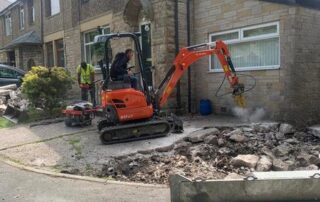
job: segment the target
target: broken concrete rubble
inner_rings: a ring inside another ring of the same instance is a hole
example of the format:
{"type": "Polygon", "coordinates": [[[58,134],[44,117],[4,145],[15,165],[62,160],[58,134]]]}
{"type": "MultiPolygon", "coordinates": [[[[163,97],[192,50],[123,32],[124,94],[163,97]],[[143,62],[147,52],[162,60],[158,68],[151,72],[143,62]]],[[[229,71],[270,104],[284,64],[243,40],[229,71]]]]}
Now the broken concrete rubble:
{"type": "Polygon", "coordinates": [[[285,134],[290,134],[295,132],[295,130],[293,126],[289,124],[286,123],[282,123],[280,126],[279,131],[280,133],[285,134]]]}
{"type": "Polygon", "coordinates": [[[246,136],[238,134],[235,134],[231,135],[229,139],[235,142],[237,142],[241,143],[247,141],[247,140],[246,136]]]}
{"type": "MultiPolygon", "coordinates": [[[[24,112],[28,109],[29,105],[29,101],[22,96],[21,88],[17,89],[16,85],[9,85],[7,86],[0,87],[0,116],[7,115],[6,119],[7,118],[13,121],[15,121],[10,118],[14,117],[16,118],[17,114],[20,114],[24,112]]],[[[17,121],[16,119],[15,122],[17,121]]]]}
{"type": "Polygon", "coordinates": [[[320,138],[320,125],[316,125],[316,126],[309,127],[308,129],[311,133],[313,135],[316,137],[320,138]]]}
{"type": "Polygon", "coordinates": [[[216,135],[210,135],[208,136],[204,139],[205,144],[206,143],[207,144],[214,145],[218,145],[218,139],[216,135]]]}
{"type": "Polygon", "coordinates": [[[267,156],[261,156],[258,162],[257,161],[257,165],[256,170],[259,171],[263,171],[261,172],[268,171],[270,170],[272,166],[272,162],[270,158],[267,156]]]}
{"type": "Polygon", "coordinates": [[[230,163],[235,167],[240,167],[242,166],[250,168],[255,168],[258,162],[259,158],[259,156],[253,155],[238,155],[238,156],[232,159],[230,163]]]}
{"type": "MultiPolygon", "coordinates": [[[[320,139],[306,130],[283,134],[283,138],[276,138],[277,134],[281,134],[279,123],[259,123],[247,126],[227,127],[208,128],[194,132],[185,138],[181,138],[171,145],[150,150],[142,150],[129,155],[107,159],[103,163],[103,159],[98,160],[103,168],[97,171],[97,176],[104,177],[111,177],[117,180],[164,184],[168,183],[168,178],[170,174],[181,174],[191,179],[231,179],[238,176],[242,178],[248,176],[254,171],[282,171],[308,169],[317,169],[320,164],[319,153],[320,155],[320,139]],[[246,141],[238,141],[235,137],[240,137],[246,137],[246,141]]],[[[81,175],[86,171],[80,171],[81,175]]]]}

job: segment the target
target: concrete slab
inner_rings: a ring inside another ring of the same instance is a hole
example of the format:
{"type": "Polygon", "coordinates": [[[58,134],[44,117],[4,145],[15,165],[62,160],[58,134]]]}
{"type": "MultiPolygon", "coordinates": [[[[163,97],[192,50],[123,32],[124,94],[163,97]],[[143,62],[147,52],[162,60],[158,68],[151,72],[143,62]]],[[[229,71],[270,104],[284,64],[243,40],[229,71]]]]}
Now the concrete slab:
{"type": "Polygon", "coordinates": [[[0,129],[0,150],[2,150],[6,148],[25,144],[52,138],[60,136],[64,134],[71,134],[80,132],[84,130],[86,131],[90,129],[95,129],[96,127],[97,126],[85,127],[87,128],[75,127],[73,128],[67,127],[63,124],[65,123],[54,123],[56,124],[44,125],[30,128],[29,125],[18,125],[14,127],[10,128],[0,129]]]}

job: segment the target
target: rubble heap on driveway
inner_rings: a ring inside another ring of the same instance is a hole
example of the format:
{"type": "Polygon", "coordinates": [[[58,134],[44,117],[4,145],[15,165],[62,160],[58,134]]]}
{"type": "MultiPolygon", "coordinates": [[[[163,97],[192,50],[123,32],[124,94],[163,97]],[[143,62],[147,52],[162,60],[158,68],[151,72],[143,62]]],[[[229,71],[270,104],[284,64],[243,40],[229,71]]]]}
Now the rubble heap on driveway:
{"type": "Polygon", "coordinates": [[[302,170],[318,170],[320,165],[320,139],[313,130],[306,129],[302,130],[297,130],[292,126],[288,124],[270,123],[256,123],[248,126],[230,127],[220,127],[203,129],[195,132],[169,146],[152,150],[142,151],[126,156],[115,157],[107,161],[98,176],[103,177],[112,177],[119,180],[149,183],[154,183],[167,184],[169,175],[172,174],[181,174],[189,178],[196,179],[220,179],[225,178],[229,179],[247,176],[254,171],[279,171],[302,170]]]}

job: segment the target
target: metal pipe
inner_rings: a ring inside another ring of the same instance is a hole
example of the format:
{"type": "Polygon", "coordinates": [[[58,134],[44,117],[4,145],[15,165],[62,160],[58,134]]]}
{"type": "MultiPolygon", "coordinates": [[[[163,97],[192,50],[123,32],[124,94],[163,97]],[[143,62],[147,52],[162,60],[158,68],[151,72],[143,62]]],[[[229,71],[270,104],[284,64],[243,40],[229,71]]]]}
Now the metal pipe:
{"type": "MultiPolygon", "coordinates": [[[[175,48],[176,56],[179,52],[179,18],[178,13],[179,7],[178,2],[179,4],[179,0],[175,0],[174,12],[175,12],[174,18],[175,20],[175,48]]],[[[177,86],[177,94],[176,96],[177,106],[180,110],[181,106],[181,90],[180,81],[178,81],[177,86]]]]}
{"type": "MultiPolygon", "coordinates": [[[[191,0],[187,0],[187,31],[187,46],[190,46],[191,44],[191,34],[190,17],[190,6],[191,0]]],[[[188,68],[188,112],[191,113],[192,109],[192,99],[191,82],[191,68],[188,68]]]]}

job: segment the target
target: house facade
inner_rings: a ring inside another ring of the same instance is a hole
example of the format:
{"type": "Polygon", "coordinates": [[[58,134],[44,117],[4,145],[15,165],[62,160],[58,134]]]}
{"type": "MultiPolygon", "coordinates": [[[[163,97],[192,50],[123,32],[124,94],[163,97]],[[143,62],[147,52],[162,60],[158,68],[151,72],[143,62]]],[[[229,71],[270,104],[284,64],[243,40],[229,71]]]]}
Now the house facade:
{"type": "MultiPolygon", "coordinates": [[[[246,92],[247,105],[252,108],[264,108],[269,118],[307,124],[320,120],[320,91],[318,90],[320,73],[319,40],[318,34],[320,30],[319,17],[319,7],[312,5],[307,5],[301,1],[249,0],[202,0],[198,1],[190,0],[112,0],[101,1],[95,0],[21,0],[12,4],[0,13],[1,24],[0,29],[0,62],[11,63],[27,70],[32,65],[63,66],[75,74],[75,68],[82,60],[95,65],[103,58],[103,51],[93,43],[94,36],[98,35],[98,26],[104,34],[112,32],[142,32],[141,43],[143,54],[143,62],[146,67],[154,66],[147,80],[157,86],[161,81],[170,67],[179,48],[195,44],[223,39],[228,45],[231,51],[233,61],[239,74],[240,79],[246,84],[250,91],[246,92]]],[[[229,93],[229,88],[225,82],[217,93],[224,76],[215,56],[208,58],[204,58],[192,65],[191,70],[182,78],[178,87],[171,97],[168,107],[184,111],[197,112],[200,99],[210,99],[217,113],[231,113],[234,105],[232,95],[220,96],[229,93]]],[[[114,56],[117,52],[133,47],[132,41],[126,41],[114,40],[112,44],[114,56]]]]}
{"type": "Polygon", "coordinates": [[[30,69],[32,66],[43,63],[43,57],[41,27],[41,16],[39,10],[41,10],[41,5],[40,0],[23,0],[19,1],[16,1],[0,12],[0,24],[1,22],[0,31],[0,62],[15,66],[20,67],[26,70],[30,69]]]}

